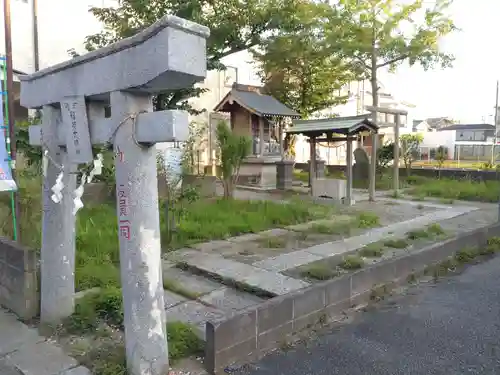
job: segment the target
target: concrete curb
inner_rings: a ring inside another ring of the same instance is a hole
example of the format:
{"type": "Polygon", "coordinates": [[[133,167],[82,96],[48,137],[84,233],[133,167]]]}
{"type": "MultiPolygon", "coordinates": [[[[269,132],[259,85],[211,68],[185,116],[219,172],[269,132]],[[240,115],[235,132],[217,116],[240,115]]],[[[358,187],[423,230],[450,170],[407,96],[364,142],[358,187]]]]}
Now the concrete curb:
{"type": "Polygon", "coordinates": [[[228,318],[206,322],[206,338],[205,363],[207,371],[211,374],[222,374],[228,365],[255,361],[270,351],[278,348],[293,334],[310,328],[319,322],[330,322],[342,319],[344,312],[354,306],[368,302],[374,286],[395,282],[405,282],[409,275],[422,271],[427,267],[444,260],[463,248],[484,246],[491,237],[500,236],[500,222],[495,224],[462,234],[458,236],[432,245],[415,252],[372,265],[356,272],[281,296],[269,300],[261,304],[242,311],[228,318]]]}

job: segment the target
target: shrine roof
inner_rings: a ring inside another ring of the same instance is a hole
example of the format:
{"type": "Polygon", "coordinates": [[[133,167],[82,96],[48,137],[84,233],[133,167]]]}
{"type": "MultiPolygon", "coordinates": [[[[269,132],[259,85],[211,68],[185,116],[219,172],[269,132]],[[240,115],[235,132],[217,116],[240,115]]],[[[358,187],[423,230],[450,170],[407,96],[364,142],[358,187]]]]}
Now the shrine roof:
{"type": "Polygon", "coordinates": [[[367,131],[378,131],[378,126],[369,119],[370,114],[364,114],[364,115],[345,117],[338,117],[323,119],[299,120],[294,120],[292,125],[286,132],[290,134],[302,134],[306,136],[319,136],[323,134],[330,134],[353,135],[367,131]]]}
{"type": "Polygon", "coordinates": [[[285,105],[272,96],[261,93],[261,87],[237,84],[233,84],[233,88],[214,109],[216,112],[230,112],[230,107],[233,102],[235,102],[245,109],[262,117],[269,117],[276,116],[283,117],[300,118],[300,114],[285,105]]]}

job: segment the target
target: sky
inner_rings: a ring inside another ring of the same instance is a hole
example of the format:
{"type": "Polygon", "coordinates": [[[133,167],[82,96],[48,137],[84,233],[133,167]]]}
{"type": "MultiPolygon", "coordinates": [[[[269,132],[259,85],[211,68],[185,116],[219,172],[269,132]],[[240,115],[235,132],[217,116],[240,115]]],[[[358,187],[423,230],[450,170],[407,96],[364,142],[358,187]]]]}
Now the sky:
{"type": "MultiPolygon", "coordinates": [[[[431,117],[449,117],[462,123],[493,123],[493,117],[495,102],[496,80],[500,78],[500,55],[496,47],[497,36],[494,31],[496,24],[500,23],[500,0],[476,0],[472,3],[465,0],[456,0],[450,9],[450,15],[461,30],[442,39],[441,44],[444,51],[455,56],[454,66],[445,70],[438,69],[427,72],[417,66],[412,67],[401,66],[395,74],[382,73],[380,78],[387,90],[392,93],[397,100],[409,102],[416,106],[412,111],[412,118],[424,119],[431,117]]],[[[259,83],[249,67],[241,67],[239,79],[244,83],[259,83]]],[[[237,54],[226,59],[224,63],[241,66],[242,59],[249,60],[248,56],[237,54]]]]}
{"type": "Polygon", "coordinates": [[[464,0],[456,0],[451,9],[451,16],[461,31],[447,37],[442,42],[443,49],[456,57],[453,68],[444,70],[440,69],[426,72],[418,67],[402,67],[394,74],[387,74],[382,79],[384,83],[397,99],[408,101],[416,105],[414,117],[421,118],[447,116],[465,123],[478,123],[482,122],[493,123],[493,117],[495,102],[496,82],[500,77],[500,55],[496,47],[497,35],[494,30],[496,25],[500,22],[498,16],[500,12],[500,1],[492,0],[476,0],[472,2],[464,0]]]}

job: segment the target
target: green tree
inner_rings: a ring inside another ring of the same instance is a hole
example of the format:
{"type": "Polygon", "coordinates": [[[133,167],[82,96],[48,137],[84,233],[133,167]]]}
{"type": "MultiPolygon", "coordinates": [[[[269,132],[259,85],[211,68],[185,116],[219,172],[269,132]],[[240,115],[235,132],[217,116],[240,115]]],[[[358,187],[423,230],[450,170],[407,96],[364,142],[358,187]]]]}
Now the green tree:
{"type": "Polygon", "coordinates": [[[439,146],[436,151],[435,159],[436,159],[438,166],[438,178],[441,178],[441,170],[445,162],[448,158],[448,149],[444,146],[439,146]]]}
{"type": "Polygon", "coordinates": [[[453,0],[435,0],[431,1],[413,0],[409,3],[393,0],[339,0],[334,6],[327,32],[329,36],[331,48],[336,51],[341,50],[352,63],[363,71],[365,78],[371,81],[372,106],[378,107],[378,71],[382,68],[387,68],[393,72],[400,65],[406,62],[411,66],[419,63],[425,70],[437,65],[444,68],[450,66],[455,58],[441,51],[438,44],[441,38],[457,29],[453,21],[445,14],[453,0]]]}
{"type": "Polygon", "coordinates": [[[244,160],[249,154],[251,150],[251,139],[247,137],[234,134],[226,123],[222,121],[218,123],[216,130],[216,137],[218,149],[222,179],[224,190],[224,198],[227,199],[232,198],[235,185],[238,179],[241,165],[244,160]]]}
{"type": "Polygon", "coordinates": [[[407,176],[410,176],[413,161],[416,159],[419,150],[419,146],[423,140],[423,134],[405,134],[400,136],[400,146],[401,156],[404,162],[407,174],[407,176]]]}
{"type": "MultiPolygon", "coordinates": [[[[87,50],[93,50],[133,35],[168,14],[174,15],[209,27],[211,31],[207,44],[207,51],[208,69],[225,69],[219,59],[234,53],[245,50],[262,43],[264,39],[263,33],[271,33],[285,25],[290,28],[296,27],[293,15],[296,4],[302,0],[147,0],[121,0],[118,7],[92,7],[90,11],[104,26],[104,31],[87,37],[85,43],[87,50]]],[[[174,109],[185,109],[197,113],[188,103],[189,98],[200,95],[205,90],[201,88],[186,88],[186,89],[166,91],[156,97],[154,103],[157,110],[169,108],[174,109]]]]}
{"type": "Polygon", "coordinates": [[[351,66],[345,63],[340,53],[332,53],[328,46],[322,32],[324,15],[328,14],[331,10],[328,5],[305,2],[297,7],[296,20],[301,26],[299,30],[284,28],[270,38],[259,48],[252,49],[252,53],[258,68],[258,73],[267,92],[298,112],[305,118],[318,111],[333,107],[346,101],[348,96],[340,96],[339,90],[346,84],[356,78],[351,66]]]}

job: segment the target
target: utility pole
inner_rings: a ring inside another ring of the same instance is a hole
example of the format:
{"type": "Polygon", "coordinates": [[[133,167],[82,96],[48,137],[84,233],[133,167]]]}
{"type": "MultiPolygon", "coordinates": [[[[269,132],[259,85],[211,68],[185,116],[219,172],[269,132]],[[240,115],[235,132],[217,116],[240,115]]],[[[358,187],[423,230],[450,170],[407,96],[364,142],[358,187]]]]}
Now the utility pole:
{"type": "Polygon", "coordinates": [[[495,161],[494,157],[495,153],[495,148],[497,143],[498,137],[498,133],[499,129],[498,127],[498,123],[499,97],[499,82],[497,79],[496,86],[496,93],[495,106],[494,121],[495,133],[493,139],[494,139],[494,143],[492,147],[492,165],[495,161]]]}
{"type": "MultiPolygon", "coordinates": [[[[38,0],[32,0],[32,23],[33,33],[32,38],[33,36],[33,53],[34,71],[36,72],[40,70],[39,61],[39,49],[38,26],[38,0]]],[[[35,119],[41,119],[41,110],[37,109],[35,112],[35,119]]]]}
{"type": "MultiPolygon", "coordinates": [[[[10,152],[12,175],[13,180],[16,181],[16,138],[14,125],[15,121],[14,104],[13,64],[12,51],[11,26],[11,13],[10,0],[4,0],[4,25],[6,65],[6,71],[7,107],[7,114],[10,144],[10,152]]],[[[14,222],[14,240],[19,242],[20,240],[19,222],[20,216],[19,191],[13,192],[14,210],[13,215],[15,219],[14,222]]]]}
{"type": "Polygon", "coordinates": [[[38,0],[32,0],[32,16],[33,38],[33,46],[34,68],[35,72],[39,70],[39,50],[38,27],[38,0]]]}

